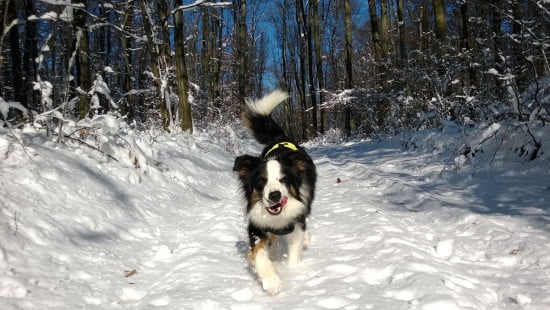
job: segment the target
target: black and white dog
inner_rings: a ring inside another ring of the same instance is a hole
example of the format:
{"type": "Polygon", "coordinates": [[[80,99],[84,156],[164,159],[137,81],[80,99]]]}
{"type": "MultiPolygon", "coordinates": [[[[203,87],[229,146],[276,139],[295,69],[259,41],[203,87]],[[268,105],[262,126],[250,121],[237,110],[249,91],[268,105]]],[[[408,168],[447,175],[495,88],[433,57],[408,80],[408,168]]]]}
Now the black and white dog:
{"type": "Polygon", "coordinates": [[[245,110],[243,114],[243,122],[250,130],[257,141],[266,146],[260,156],[243,155],[236,158],[233,169],[238,172],[243,191],[248,202],[247,206],[248,232],[250,240],[250,249],[248,255],[249,262],[255,269],[265,291],[272,295],[280,292],[282,288],[282,283],[270,257],[269,250],[279,235],[285,235],[288,247],[288,265],[296,265],[301,261],[302,251],[309,243],[309,237],[306,230],[306,218],[310,213],[316,182],[316,171],[313,161],[303,148],[290,140],[279,125],[270,116],[271,112],[275,107],[288,98],[288,94],[279,90],[275,90],[270,94],[256,101],[247,100],[245,110]]]}

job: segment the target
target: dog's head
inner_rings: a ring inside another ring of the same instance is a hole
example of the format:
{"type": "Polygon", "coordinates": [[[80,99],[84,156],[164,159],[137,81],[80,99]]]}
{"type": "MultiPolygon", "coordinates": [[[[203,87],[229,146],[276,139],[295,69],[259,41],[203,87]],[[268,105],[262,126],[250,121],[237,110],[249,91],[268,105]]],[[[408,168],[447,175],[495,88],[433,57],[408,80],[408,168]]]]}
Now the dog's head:
{"type": "Polygon", "coordinates": [[[307,161],[302,152],[294,151],[282,150],[273,155],[258,157],[247,155],[240,156],[236,158],[233,170],[238,172],[239,177],[248,202],[248,214],[255,214],[259,217],[267,218],[280,215],[288,217],[303,211],[307,203],[304,201],[310,199],[309,195],[310,191],[307,184],[307,161]]]}

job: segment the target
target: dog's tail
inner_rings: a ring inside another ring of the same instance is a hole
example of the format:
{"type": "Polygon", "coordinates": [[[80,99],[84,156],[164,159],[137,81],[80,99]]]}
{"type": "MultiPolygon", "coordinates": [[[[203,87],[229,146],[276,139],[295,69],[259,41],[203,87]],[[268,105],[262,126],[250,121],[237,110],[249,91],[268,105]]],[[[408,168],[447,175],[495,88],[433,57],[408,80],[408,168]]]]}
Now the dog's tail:
{"type": "Polygon", "coordinates": [[[243,112],[243,122],[245,126],[249,128],[255,139],[260,143],[266,145],[288,140],[288,139],[282,128],[274,121],[270,114],[274,108],[288,98],[288,93],[278,89],[258,100],[246,99],[246,106],[243,112]]]}

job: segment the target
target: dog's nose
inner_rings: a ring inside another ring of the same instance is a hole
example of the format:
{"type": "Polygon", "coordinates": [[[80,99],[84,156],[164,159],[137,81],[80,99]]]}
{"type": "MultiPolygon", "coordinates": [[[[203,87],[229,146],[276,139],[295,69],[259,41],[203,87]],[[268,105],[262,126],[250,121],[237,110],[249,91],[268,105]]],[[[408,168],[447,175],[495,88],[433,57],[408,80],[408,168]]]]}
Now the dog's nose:
{"type": "Polygon", "coordinates": [[[279,191],[274,191],[269,193],[268,198],[273,202],[279,202],[281,198],[281,192],[279,191]]]}

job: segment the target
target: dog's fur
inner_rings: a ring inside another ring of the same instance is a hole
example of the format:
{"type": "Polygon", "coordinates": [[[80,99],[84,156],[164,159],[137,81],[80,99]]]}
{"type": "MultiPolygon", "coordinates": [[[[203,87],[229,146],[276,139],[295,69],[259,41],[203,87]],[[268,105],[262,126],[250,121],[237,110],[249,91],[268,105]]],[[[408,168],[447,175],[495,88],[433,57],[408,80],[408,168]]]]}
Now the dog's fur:
{"type": "Polygon", "coordinates": [[[236,158],[233,169],[237,171],[247,203],[248,232],[250,240],[250,250],[248,254],[248,260],[255,269],[265,291],[271,294],[278,294],[282,288],[282,283],[270,258],[269,249],[276,240],[278,235],[285,235],[288,247],[288,265],[295,265],[300,262],[303,248],[308,245],[309,239],[306,229],[306,219],[310,212],[315,189],[316,177],[316,171],[312,160],[305,150],[289,139],[282,129],[271,117],[271,111],[288,97],[286,93],[276,89],[270,94],[257,101],[247,100],[243,115],[243,122],[250,130],[257,141],[266,146],[260,156],[243,155],[236,158]]]}

